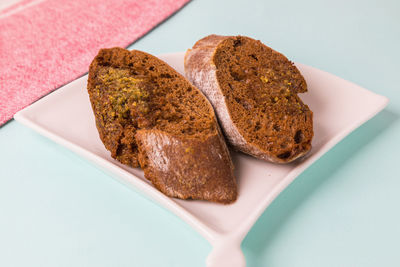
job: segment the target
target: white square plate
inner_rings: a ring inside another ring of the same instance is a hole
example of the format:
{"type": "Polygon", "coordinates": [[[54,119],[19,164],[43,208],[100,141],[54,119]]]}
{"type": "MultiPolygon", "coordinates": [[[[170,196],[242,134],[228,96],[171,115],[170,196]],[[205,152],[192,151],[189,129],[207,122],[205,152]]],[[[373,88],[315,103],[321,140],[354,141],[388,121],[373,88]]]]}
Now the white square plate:
{"type": "MultiPolygon", "coordinates": [[[[36,102],[13,116],[18,121],[88,159],[120,181],[139,190],[182,218],[213,244],[214,248],[208,259],[208,266],[244,266],[245,262],[240,247],[240,243],[258,218],[277,195],[286,187],[302,172],[348,134],[382,110],[388,104],[388,99],[335,76],[308,66],[296,64],[307,81],[309,92],[300,96],[314,113],[314,129],[315,135],[311,152],[305,158],[286,165],[281,165],[264,162],[240,153],[232,153],[239,188],[239,197],[234,204],[224,205],[201,201],[186,201],[167,197],[154,188],[144,177],[142,171],[125,166],[112,159],[99,138],[86,89],[87,75],[68,84],[36,102]]],[[[179,72],[183,73],[183,52],[159,56],[179,72]]]]}

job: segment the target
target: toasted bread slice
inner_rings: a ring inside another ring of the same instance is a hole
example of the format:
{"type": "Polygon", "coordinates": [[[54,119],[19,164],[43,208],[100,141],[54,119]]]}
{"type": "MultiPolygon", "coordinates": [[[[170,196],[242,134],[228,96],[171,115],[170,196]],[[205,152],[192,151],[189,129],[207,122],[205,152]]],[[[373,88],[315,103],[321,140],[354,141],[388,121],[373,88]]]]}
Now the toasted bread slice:
{"type": "Polygon", "coordinates": [[[313,135],[313,115],[308,106],[304,104],[297,94],[307,92],[306,82],[295,65],[283,55],[266,46],[259,41],[243,36],[226,36],[210,35],[198,41],[193,47],[187,51],[185,58],[185,72],[188,79],[205,94],[215,109],[222,128],[230,144],[236,149],[261,159],[273,162],[282,163],[290,162],[306,154],[311,148],[311,143],[313,135]]]}
{"type": "Polygon", "coordinates": [[[90,66],[88,83],[87,87],[101,140],[114,158],[123,163],[134,167],[141,166],[145,176],[162,192],[170,197],[201,199],[224,203],[233,202],[237,196],[237,189],[231,159],[211,105],[203,94],[172,68],[158,58],[140,51],[129,51],[121,48],[101,49],[90,66]]]}

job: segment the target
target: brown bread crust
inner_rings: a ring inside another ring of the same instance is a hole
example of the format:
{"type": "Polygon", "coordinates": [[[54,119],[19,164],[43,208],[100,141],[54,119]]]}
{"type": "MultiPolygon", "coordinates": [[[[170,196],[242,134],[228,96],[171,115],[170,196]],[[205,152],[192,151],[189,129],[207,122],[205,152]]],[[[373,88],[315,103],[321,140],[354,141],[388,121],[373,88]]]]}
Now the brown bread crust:
{"type": "Polygon", "coordinates": [[[171,197],[199,199],[225,203],[230,203],[236,200],[237,194],[236,181],[233,174],[233,165],[212,107],[203,94],[172,68],[157,58],[141,51],[129,51],[121,48],[101,49],[90,66],[87,87],[100,138],[113,157],[123,163],[134,167],[141,166],[147,179],[151,181],[158,190],[171,197]]]}
{"type": "Polygon", "coordinates": [[[236,149],[261,159],[273,162],[282,163],[290,162],[306,154],[311,148],[311,142],[313,135],[312,113],[296,94],[308,91],[306,82],[296,67],[283,55],[266,46],[259,41],[243,36],[226,36],[210,35],[198,41],[185,55],[185,73],[187,78],[206,95],[213,106],[225,135],[232,146],[236,149]]]}
{"type": "Polygon", "coordinates": [[[139,130],[136,135],[136,139],[139,147],[139,161],[145,173],[145,177],[151,181],[158,189],[169,196],[184,199],[198,199],[214,201],[227,204],[235,200],[237,196],[235,180],[233,178],[233,165],[227,166],[227,158],[229,158],[229,152],[223,140],[217,135],[209,136],[204,139],[193,139],[174,136],[162,131],[156,130],[139,130]]]}

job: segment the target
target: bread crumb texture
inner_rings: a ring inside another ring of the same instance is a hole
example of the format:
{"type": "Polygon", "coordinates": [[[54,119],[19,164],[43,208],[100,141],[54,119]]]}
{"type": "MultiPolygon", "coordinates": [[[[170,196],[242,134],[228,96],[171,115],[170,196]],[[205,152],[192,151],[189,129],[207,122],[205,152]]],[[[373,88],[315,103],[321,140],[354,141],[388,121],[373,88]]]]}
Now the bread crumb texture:
{"type": "Polygon", "coordinates": [[[134,167],[142,166],[146,177],[160,190],[170,196],[182,198],[204,199],[218,202],[229,203],[236,199],[236,182],[233,176],[233,166],[223,138],[219,131],[212,107],[202,93],[168,65],[155,57],[140,51],[129,51],[121,48],[101,49],[90,66],[88,83],[87,87],[95,117],[100,138],[113,157],[122,163],[134,167]],[[210,171],[215,172],[217,164],[223,170],[218,173],[214,182],[210,171]],[[208,162],[212,157],[216,157],[213,163],[208,162]],[[183,161],[187,164],[178,164],[183,161]]]}
{"type": "MultiPolygon", "coordinates": [[[[246,145],[236,145],[234,136],[229,136],[230,132],[225,131],[228,138],[236,148],[257,157],[280,163],[289,162],[307,153],[311,148],[311,143],[313,135],[313,114],[307,105],[302,102],[297,93],[307,92],[307,83],[295,65],[282,54],[271,49],[260,42],[250,38],[241,36],[228,36],[224,37],[211,35],[197,42],[193,49],[188,52],[186,59],[205,62],[201,57],[209,57],[209,63],[216,66],[210,70],[215,72],[217,86],[215,87],[223,97],[229,116],[230,123],[235,125],[239,135],[245,140],[246,145]]],[[[195,62],[185,62],[187,72],[196,71],[195,62]]],[[[203,86],[193,83],[204,92],[210,92],[209,88],[203,91],[203,86]]],[[[219,118],[223,120],[227,118],[219,118]]]]}

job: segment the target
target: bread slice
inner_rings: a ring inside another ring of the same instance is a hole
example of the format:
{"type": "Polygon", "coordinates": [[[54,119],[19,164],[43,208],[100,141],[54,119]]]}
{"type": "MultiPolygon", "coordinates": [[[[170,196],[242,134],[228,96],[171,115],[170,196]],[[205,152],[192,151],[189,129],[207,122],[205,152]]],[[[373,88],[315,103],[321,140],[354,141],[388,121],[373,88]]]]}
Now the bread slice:
{"type": "Polygon", "coordinates": [[[219,127],[212,107],[203,94],[167,64],[152,55],[139,51],[129,51],[121,48],[101,49],[90,66],[87,87],[101,140],[114,158],[123,163],[134,167],[141,166],[147,179],[151,181],[158,190],[171,197],[201,199],[224,203],[233,202],[237,196],[236,181],[233,174],[233,165],[226,145],[219,127]]]}
{"type": "Polygon", "coordinates": [[[226,36],[210,35],[198,41],[185,55],[185,73],[187,78],[208,97],[216,112],[220,123],[225,135],[233,147],[239,150],[261,159],[273,162],[282,163],[290,162],[306,154],[311,148],[311,142],[313,135],[313,115],[308,106],[304,104],[297,94],[307,92],[306,82],[296,67],[283,55],[266,46],[259,41],[243,36],[226,36]]]}

